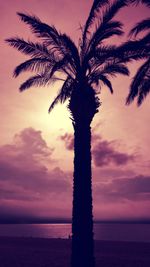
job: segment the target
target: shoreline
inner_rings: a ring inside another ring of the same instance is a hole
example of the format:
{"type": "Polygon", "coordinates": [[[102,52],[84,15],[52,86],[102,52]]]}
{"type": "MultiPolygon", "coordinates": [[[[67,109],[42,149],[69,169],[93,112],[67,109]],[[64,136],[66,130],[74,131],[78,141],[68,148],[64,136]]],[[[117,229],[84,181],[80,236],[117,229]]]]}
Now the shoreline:
{"type": "MultiPolygon", "coordinates": [[[[24,237],[4,237],[0,236],[0,266],[3,267],[43,267],[70,267],[71,243],[71,239],[53,238],[46,238],[24,237]]],[[[139,242],[117,241],[106,241],[94,240],[95,248],[96,267],[102,266],[105,267],[150,267],[150,243],[146,242],[139,242]]]]}

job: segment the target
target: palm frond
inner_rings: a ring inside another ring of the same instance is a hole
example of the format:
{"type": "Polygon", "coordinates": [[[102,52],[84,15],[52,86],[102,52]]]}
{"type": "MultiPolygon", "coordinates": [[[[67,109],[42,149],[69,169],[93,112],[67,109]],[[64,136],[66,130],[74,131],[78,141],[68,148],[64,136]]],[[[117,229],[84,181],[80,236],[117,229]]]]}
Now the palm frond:
{"type": "Polygon", "coordinates": [[[30,71],[43,72],[47,67],[52,68],[52,67],[54,64],[54,62],[51,62],[49,59],[45,58],[32,58],[28,60],[17,66],[14,71],[14,76],[16,77],[21,73],[25,71],[30,71]]]}
{"type": "Polygon", "coordinates": [[[73,71],[69,65],[70,57],[66,56],[63,58],[63,59],[55,63],[51,70],[50,74],[50,78],[53,76],[55,72],[62,70],[68,74],[70,71],[73,75],[74,74],[73,71]]]}
{"type": "Polygon", "coordinates": [[[105,59],[105,58],[107,59],[116,58],[117,61],[122,59],[123,63],[127,58],[127,60],[135,56],[136,57],[137,55],[137,59],[144,58],[144,56],[148,56],[150,52],[150,49],[148,45],[147,47],[148,40],[142,39],[143,40],[133,41],[128,41],[118,46],[107,46],[99,47],[94,51],[91,53],[91,57],[90,58],[94,57],[98,59],[99,61],[101,58],[101,57],[105,59]]]}
{"type": "Polygon", "coordinates": [[[132,28],[129,34],[134,36],[138,36],[136,35],[144,30],[150,30],[150,18],[146,18],[148,19],[145,19],[135,25],[136,26],[132,28]]]}
{"type": "MultiPolygon", "coordinates": [[[[90,50],[85,56],[83,64],[83,68],[86,70],[89,70],[91,72],[93,68],[95,69],[96,67],[104,63],[105,62],[106,64],[106,62],[117,58],[117,53],[115,52],[117,48],[117,46],[113,45],[102,45],[98,47],[98,48],[90,50]]],[[[86,71],[85,72],[86,74],[86,71]]]]}
{"type": "Polygon", "coordinates": [[[83,38],[83,49],[82,58],[85,54],[85,50],[87,52],[90,48],[92,46],[94,47],[103,40],[110,37],[114,35],[122,35],[123,33],[122,29],[121,31],[122,24],[118,22],[114,21],[113,22],[111,21],[114,16],[116,15],[119,10],[127,5],[127,0],[116,0],[112,3],[109,3],[109,5],[107,5],[105,11],[102,12],[102,17],[101,15],[98,21],[98,26],[95,31],[92,37],[91,36],[87,42],[86,37],[85,35],[85,42],[83,38]]]}
{"type": "Polygon", "coordinates": [[[140,88],[138,97],[137,101],[137,105],[140,106],[146,97],[150,92],[150,78],[147,80],[142,81],[141,85],[140,83],[140,88]]]}
{"type": "Polygon", "coordinates": [[[45,41],[44,42],[46,46],[51,45],[52,47],[51,49],[57,52],[58,52],[64,56],[65,55],[69,52],[73,58],[77,61],[79,60],[78,50],[72,40],[65,34],[61,35],[63,34],[58,33],[58,32],[54,26],[50,26],[45,23],[41,22],[42,21],[38,18],[39,17],[27,15],[29,14],[18,13],[18,14],[21,18],[22,22],[23,21],[27,24],[29,24],[32,31],[38,37],[44,38],[45,41]]]}
{"type": "Polygon", "coordinates": [[[150,44],[150,32],[147,33],[149,34],[147,34],[142,38],[142,42],[146,44],[144,45],[150,44]]]}
{"type": "Polygon", "coordinates": [[[87,20],[84,27],[82,38],[83,42],[82,40],[82,54],[84,54],[84,52],[86,49],[87,42],[87,38],[89,31],[89,29],[93,23],[94,19],[95,21],[96,15],[96,14],[99,10],[99,9],[107,4],[108,4],[108,0],[94,0],[87,20]]]}
{"type": "Polygon", "coordinates": [[[28,89],[33,86],[40,87],[40,86],[44,86],[52,84],[57,81],[63,81],[63,79],[59,78],[58,78],[54,76],[50,78],[50,71],[48,67],[44,72],[31,77],[28,79],[22,84],[21,85],[19,89],[21,92],[27,89],[28,89]]]}
{"type": "Polygon", "coordinates": [[[107,74],[112,76],[116,76],[116,74],[122,74],[127,76],[129,75],[129,71],[127,67],[124,65],[126,64],[116,63],[113,62],[111,63],[106,64],[102,70],[101,71],[102,74],[107,74]]]}
{"type": "MultiPolygon", "coordinates": [[[[107,45],[99,46],[98,48],[94,49],[87,54],[84,61],[84,66],[83,66],[89,73],[94,71],[98,69],[100,67],[104,65],[106,66],[107,64],[111,65],[113,61],[113,64],[124,64],[132,61],[135,60],[147,59],[148,56],[150,56],[150,51],[149,40],[150,38],[148,34],[147,36],[140,40],[136,41],[130,41],[126,42],[119,46],[118,47],[113,45],[111,46],[107,45]]],[[[125,69],[125,74],[123,71],[123,74],[128,75],[127,71],[125,69]]],[[[124,67],[123,70],[124,72],[124,67]]]]}
{"type": "Polygon", "coordinates": [[[146,4],[149,8],[150,6],[150,1],[148,0],[130,0],[128,1],[136,5],[138,5],[140,3],[146,4]]]}
{"type": "Polygon", "coordinates": [[[50,113],[55,106],[58,102],[63,103],[70,97],[73,89],[73,86],[74,80],[69,77],[68,77],[63,84],[63,85],[60,91],[54,100],[51,104],[48,111],[50,113]]]}
{"type": "Polygon", "coordinates": [[[25,14],[17,12],[19,13],[16,14],[18,14],[22,21],[29,25],[33,33],[36,34],[37,37],[39,37],[51,39],[56,43],[58,44],[59,40],[59,34],[54,26],[49,26],[48,24],[41,22],[41,20],[36,16],[30,16],[29,14],[25,14]]]}
{"type": "Polygon", "coordinates": [[[63,103],[71,96],[73,90],[73,86],[75,83],[75,81],[69,77],[68,77],[64,83],[61,89],[61,93],[60,102],[63,103]]]}
{"type": "Polygon", "coordinates": [[[57,104],[60,102],[61,93],[59,93],[54,99],[50,106],[48,110],[48,113],[50,113],[56,105],[57,104]]]}
{"type": "Polygon", "coordinates": [[[21,92],[31,87],[32,86],[45,86],[48,82],[47,78],[46,80],[44,76],[45,75],[36,74],[38,75],[33,76],[28,79],[22,84],[21,85],[19,89],[21,92]]]}
{"type": "Polygon", "coordinates": [[[136,97],[138,96],[140,87],[143,82],[145,79],[145,77],[147,73],[147,71],[150,71],[150,60],[148,59],[138,70],[137,72],[133,78],[133,80],[130,86],[130,91],[128,96],[126,100],[126,104],[130,104],[135,98],[136,97]]]}
{"type": "Polygon", "coordinates": [[[106,5],[107,3],[108,5],[108,0],[94,0],[87,20],[85,24],[83,35],[83,40],[84,40],[87,34],[88,30],[93,22],[95,18],[96,14],[96,12],[98,12],[100,8],[106,5]]]}
{"type": "Polygon", "coordinates": [[[122,30],[116,29],[111,29],[113,30],[109,30],[102,34],[104,35],[100,36],[99,37],[96,42],[95,45],[97,45],[102,41],[111,37],[115,35],[119,36],[123,35],[124,32],[122,30]]]}
{"type": "Polygon", "coordinates": [[[103,24],[99,26],[93,34],[89,43],[89,48],[90,50],[95,49],[98,44],[105,39],[106,39],[114,35],[121,35],[125,32],[122,31],[122,28],[123,24],[118,21],[110,21],[105,25],[103,24]]]}
{"type": "Polygon", "coordinates": [[[84,34],[86,34],[87,31],[93,22],[94,18],[95,20],[96,12],[100,11],[99,10],[99,9],[107,4],[108,4],[109,1],[107,0],[94,0],[93,3],[93,4],[90,11],[88,18],[86,22],[84,30],[84,34]]]}
{"type": "Polygon", "coordinates": [[[73,62],[75,63],[75,67],[78,68],[80,67],[80,58],[78,50],[75,44],[68,35],[64,34],[62,36],[61,34],[61,39],[63,43],[66,50],[67,54],[71,56],[71,60],[73,60],[72,64],[73,62]]]}
{"type": "Polygon", "coordinates": [[[142,3],[148,5],[146,6],[150,7],[150,1],[148,0],[142,0],[142,3]]]}
{"type": "MultiPolygon", "coordinates": [[[[128,0],[116,0],[112,3],[107,5],[105,11],[101,12],[103,13],[103,16],[100,16],[98,29],[96,29],[100,32],[102,30],[104,34],[105,30],[105,26],[107,29],[107,23],[111,21],[114,16],[116,15],[119,10],[127,5],[128,0]]],[[[83,34],[83,46],[82,57],[84,57],[85,53],[86,50],[87,52],[87,46],[89,49],[90,43],[92,43],[92,38],[89,39],[91,40],[87,40],[87,34],[88,32],[86,28],[85,27],[86,35],[83,34]]],[[[121,29],[114,29],[114,33],[112,33],[112,35],[109,33],[108,32],[108,37],[105,35],[104,39],[108,38],[113,35],[114,34],[122,34],[121,29]]],[[[98,36],[102,36],[100,34],[96,34],[96,31],[95,33],[93,36],[95,39],[95,34],[98,36]]],[[[93,18],[95,18],[94,16],[93,18]]],[[[100,40],[99,41],[100,43],[100,40]]]]}
{"type": "Polygon", "coordinates": [[[102,81],[104,85],[106,85],[112,94],[113,92],[113,88],[111,83],[108,78],[104,75],[97,71],[98,72],[93,73],[90,77],[90,84],[95,83],[98,85],[99,81],[102,81]]]}
{"type": "Polygon", "coordinates": [[[113,56],[113,52],[114,53],[114,56],[116,56],[116,52],[115,54],[114,51],[116,51],[117,47],[118,46],[112,45],[102,45],[97,48],[90,51],[87,55],[87,60],[91,60],[92,58],[96,58],[101,61],[101,57],[102,58],[102,62],[104,57],[105,57],[106,59],[108,54],[108,57],[112,57],[113,56]]]}
{"type": "Polygon", "coordinates": [[[111,83],[107,77],[106,76],[101,74],[100,79],[103,83],[103,84],[107,86],[111,93],[112,95],[113,93],[113,88],[111,83]]]}
{"type": "Polygon", "coordinates": [[[112,4],[108,4],[110,5],[106,8],[106,10],[103,15],[102,22],[100,23],[104,24],[108,23],[120,10],[121,9],[126,6],[127,6],[128,2],[127,0],[115,0],[112,4]]]}
{"type": "Polygon", "coordinates": [[[54,54],[50,54],[47,48],[44,44],[39,43],[35,43],[28,41],[27,43],[24,39],[16,37],[17,38],[14,38],[6,39],[6,43],[7,41],[10,45],[11,46],[15,48],[19,51],[23,52],[24,54],[29,55],[32,57],[38,57],[42,58],[45,57],[51,59],[49,60],[54,60],[53,55],[54,54]]]}
{"type": "MultiPolygon", "coordinates": [[[[116,48],[113,52],[113,56],[116,57],[116,62],[121,62],[125,63],[129,62],[133,60],[145,59],[146,58],[150,55],[150,48],[149,44],[150,38],[150,34],[147,34],[145,37],[137,41],[129,41],[124,43],[116,48]]],[[[111,52],[110,55],[111,57],[111,52]]],[[[97,55],[98,57],[98,54],[97,55]]]]}

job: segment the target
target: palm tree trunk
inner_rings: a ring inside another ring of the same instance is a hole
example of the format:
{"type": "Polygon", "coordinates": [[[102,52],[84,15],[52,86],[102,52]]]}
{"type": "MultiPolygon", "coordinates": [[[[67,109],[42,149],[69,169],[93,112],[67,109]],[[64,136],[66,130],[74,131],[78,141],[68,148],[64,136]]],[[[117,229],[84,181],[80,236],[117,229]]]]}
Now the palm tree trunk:
{"type": "Polygon", "coordinates": [[[74,149],[75,153],[74,162],[74,171],[73,194],[73,202],[72,225],[72,246],[71,267],[95,267],[94,253],[93,230],[92,200],[91,162],[91,132],[90,125],[84,122],[80,123],[79,122],[74,124],[74,149]]]}

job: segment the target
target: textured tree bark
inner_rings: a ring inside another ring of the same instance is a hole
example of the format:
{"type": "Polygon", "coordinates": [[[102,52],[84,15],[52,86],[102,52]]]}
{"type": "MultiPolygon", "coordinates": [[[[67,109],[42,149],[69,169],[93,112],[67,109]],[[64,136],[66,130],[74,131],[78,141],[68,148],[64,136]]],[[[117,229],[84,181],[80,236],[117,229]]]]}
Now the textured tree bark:
{"type": "Polygon", "coordinates": [[[95,267],[94,251],[93,230],[92,200],[92,184],[91,161],[91,134],[90,123],[82,121],[83,122],[74,123],[74,150],[75,154],[74,159],[74,171],[73,194],[73,201],[72,224],[72,246],[71,267],[95,267]]]}

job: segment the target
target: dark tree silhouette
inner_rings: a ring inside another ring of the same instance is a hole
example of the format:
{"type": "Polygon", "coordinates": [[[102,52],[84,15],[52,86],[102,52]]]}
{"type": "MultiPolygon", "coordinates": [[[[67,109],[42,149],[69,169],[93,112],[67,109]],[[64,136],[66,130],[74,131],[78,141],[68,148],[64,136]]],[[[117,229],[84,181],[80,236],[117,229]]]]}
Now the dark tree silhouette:
{"type": "Polygon", "coordinates": [[[44,86],[56,81],[61,80],[62,84],[61,88],[56,97],[50,106],[49,113],[58,102],[64,103],[68,99],[68,104],[74,129],[74,151],[75,155],[74,160],[73,199],[72,228],[72,250],[71,263],[72,267],[95,267],[93,240],[93,226],[92,203],[92,185],[91,162],[91,130],[90,126],[94,116],[98,111],[100,104],[99,98],[96,95],[100,92],[97,90],[103,83],[113,94],[113,89],[109,77],[114,76],[117,74],[129,75],[129,71],[125,64],[133,59],[140,59],[147,56],[147,52],[143,45],[143,41],[134,41],[128,42],[117,47],[114,45],[106,45],[105,40],[115,35],[120,36],[123,34],[122,27],[122,23],[113,19],[119,10],[128,4],[126,0],[116,0],[113,2],[106,0],[94,0],[93,4],[86,22],[82,30],[82,36],[79,40],[78,48],[68,35],[58,32],[54,26],[50,26],[41,22],[39,18],[27,14],[17,13],[22,21],[29,25],[33,33],[40,38],[41,42],[32,42],[17,38],[11,38],[6,41],[12,46],[30,57],[31,58],[15,68],[14,75],[16,76],[25,71],[35,71],[37,74],[26,81],[20,86],[20,91],[24,91],[32,86],[44,86]]]}
{"type": "Polygon", "coordinates": [[[150,6],[150,1],[148,0],[129,0],[129,2],[130,2],[137,5],[137,4],[141,3],[146,4],[149,8],[150,6]]]}
{"type": "MultiPolygon", "coordinates": [[[[147,53],[147,59],[141,66],[137,71],[130,86],[130,90],[126,103],[129,104],[136,98],[137,100],[137,105],[140,106],[147,95],[150,91],[150,54],[147,53]]],[[[148,19],[145,19],[135,25],[130,32],[130,35],[134,37],[135,37],[141,33],[145,33],[145,35],[142,40],[146,40],[146,45],[148,50],[148,47],[150,50],[150,18],[146,18],[148,19]]],[[[142,2],[146,4],[150,7],[150,0],[144,0],[140,2],[142,2]]],[[[140,1],[133,1],[137,3],[140,1]]]]}

